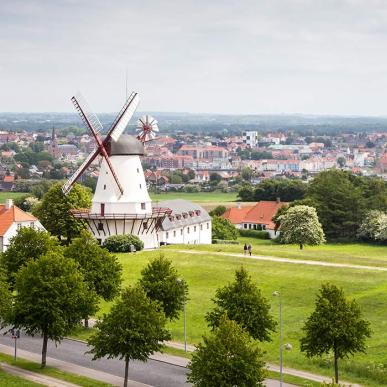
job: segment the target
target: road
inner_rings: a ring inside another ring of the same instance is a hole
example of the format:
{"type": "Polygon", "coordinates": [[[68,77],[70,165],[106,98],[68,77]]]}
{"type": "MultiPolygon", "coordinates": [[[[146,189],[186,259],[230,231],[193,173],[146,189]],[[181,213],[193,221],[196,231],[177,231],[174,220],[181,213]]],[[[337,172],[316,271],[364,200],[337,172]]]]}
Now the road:
{"type": "MultiPolygon", "coordinates": [[[[102,371],[113,375],[123,377],[124,371],[124,362],[116,359],[104,359],[92,361],[92,355],[86,354],[87,348],[86,343],[65,339],[56,347],[54,343],[49,340],[48,347],[48,357],[64,361],[88,368],[98,371],[102,371]]],[[[186,368],[169,364],[163,362],[152,360],[145,363],[134,361],[130,363],[129,375],[129,379],[142,383],[157,387],[164,387],[187,386],[186,379],[186,368]]],[[[21,334],[21,337],[18,341],[18,348],[35,353],[41,353],[42,341],[41,337],[31,337],[21,334]]],[[[13,346],[13,340],[7,335],[0,334],[0,344],[9,346],[13,346]]]]}

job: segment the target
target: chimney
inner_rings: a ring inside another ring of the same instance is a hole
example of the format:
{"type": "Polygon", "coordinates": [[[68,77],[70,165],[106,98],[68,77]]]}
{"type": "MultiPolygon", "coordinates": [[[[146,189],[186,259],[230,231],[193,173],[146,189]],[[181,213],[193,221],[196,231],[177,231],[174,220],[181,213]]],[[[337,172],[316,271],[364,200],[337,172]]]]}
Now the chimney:
{"type": "Polygon", "coordinates": [[[281,199],[280,201],[280,197],[277,197],[276,200],[277,203],[280,203],[281,199]]]}
{"type": "Polygon", "coordinates": [[[5,207],[6,209],[10,209],[13,205],[13,200],[11,199],[6,199],[5,203],[5,207]]]}

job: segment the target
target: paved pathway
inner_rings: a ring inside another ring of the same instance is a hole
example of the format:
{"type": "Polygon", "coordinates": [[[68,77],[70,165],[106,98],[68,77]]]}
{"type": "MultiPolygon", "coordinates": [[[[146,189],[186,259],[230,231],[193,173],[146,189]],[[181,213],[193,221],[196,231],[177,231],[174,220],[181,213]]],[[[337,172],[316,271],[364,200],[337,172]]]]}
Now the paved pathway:
{"type": "Polygon", "coordinates": [[[222,252],[206,251],[180,250],[176,249],[168,249],[168,250],[182,253],[187,254],[205,254],[226,256],[233,257],[249,259],[268,261],[284,263],[295,264],[330,267],[345,268],[364,270],[383,271],[387,272],[387,267],[373,266],[361,265],[357,265],[341,263],[337,263],[321,261],[305,260],[286,258],[271,256],[258,255],[246,256],[242,254],[222,252]]]}
{"type": "Polygon", "coordinates": [[[11,374],[30,381],[41,384],[45,386],[54,387],[79,387],[77,385],[64,381],[45,375],[40,374],[23,369],[4,363],[0,363],[0,369],[4,370],[6,373],[11,374]]]}
{"type": "MultiPolygon", "coordinates": [[[[47,359],[47,364],[67,372],[84,376],[117,386],[123,386],[123,379],[121,376],[123,372],[123,362],[116,359],[103,359],[93,362],[90,361],[90,356],[84,354],[87,349],[86,344],[80,341],[66,339],[56,348],[50,341],[48,352],[50,355],[47,359]],[[61,360],[64,358],[68,359],[67,361],[61,360]]],[[[158,386],[162,387],[185,386],[189,385],[186,381],[186,367],[188,359],[171,355],[155,353],[147,363],[134,362],[130,365],[129,374],[129,378],[140,380],[149,380],[148,384],[132,380],[128,383],[128,387],[143,387],[158,386]]],[[[40,362],[41,339],[38,337],[28,337],[23,335],[19,342],[18,356],[25,359],[36,362],[40,362]],[[29,350],[21,349],[28,346],[29,350]]],[[[12,342],[5,344],[0,344],[0,352],[12,355],[13,351],[12,342]]],[[[266,387],[279,387],[279,381],[269,379],[265,381],[266,387]]],[[[283,387],[295,387],[294,385],[283,383],[283,387]]],[[[0,342],[4,343],[4,337],[0,336],[0,342]]]]}

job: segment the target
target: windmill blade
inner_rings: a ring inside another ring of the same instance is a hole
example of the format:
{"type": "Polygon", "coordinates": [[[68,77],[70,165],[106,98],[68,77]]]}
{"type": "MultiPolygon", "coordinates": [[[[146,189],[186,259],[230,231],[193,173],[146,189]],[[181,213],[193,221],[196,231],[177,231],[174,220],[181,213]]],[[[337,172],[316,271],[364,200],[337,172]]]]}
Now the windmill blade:
{"type": "Polygon", "coordinates": [[[136,109],[139,103],[140,99],[138,93],[132,92],[114,121],[104,141],[105,142],[111,138],[116,142],[126,128],[136,109]]]}
{"type": "Polygon", "coordinates": [[[62,188],[62,192],[66,195],[69,193],[72,187],[76,181],[80,176],[87,168],[98,155],[99,154],[99,150],[98,148],[94,150],[93,150],[77,170],[68,180],[64,185],[62,188]]]}
{"type": "Polygon", "coordinates": [[[122,186],[119,181],[118,178],[117,174],[116,174],[109,158],[106,152],[105,152],[101,154],[103,155],[103,156],[108,165],[113,177],[118,188],[122,196],[123,193],[123,189],[122,186]]]}
{"type": "Polygon", "coordinates": [[[79,93],[77,95],[72,97],[71,100],[74,106],[81,118],[86,128],[90,130],[94,133],[99,133],[103,127],[98,118],[93,112],[90,107],[85,98],[79,93]]]}

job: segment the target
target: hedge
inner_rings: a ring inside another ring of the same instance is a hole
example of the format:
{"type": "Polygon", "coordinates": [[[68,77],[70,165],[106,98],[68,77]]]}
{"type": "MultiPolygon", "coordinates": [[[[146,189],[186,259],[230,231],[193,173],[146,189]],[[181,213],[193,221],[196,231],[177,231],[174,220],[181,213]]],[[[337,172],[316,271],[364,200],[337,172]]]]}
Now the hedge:
{"type": "Polygon", "coordinates": [[[109,251],[112,252],[130,252],[130,247],[132,244],[135,248],[137,252],[144,248],[144,244],[137,236],[128,234],[126,235],[116,235],[110,236],[104,240],[103,246],[109,251]]]}
{"type": "Polygon", "coordinates": [[[239,230],[239,232],[240,236],[244,237],[248,237],[260,239],[270,239],[270,235],[267,231],[249,230],[239,230]]]}
{"type": "Polygon", "coordinates": [[[235,244],[235,245],[239,244],[239,242],[235,240],[225,240],[217,239],[213,239],[212,242],[212,244],[235,244]]]}

